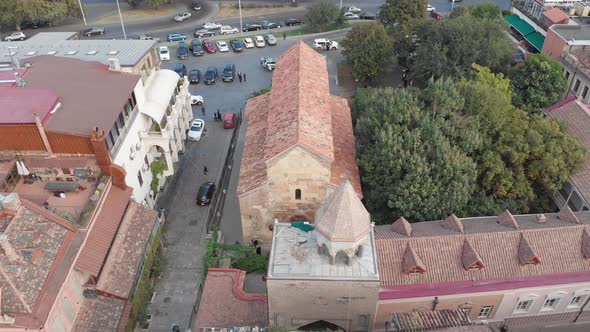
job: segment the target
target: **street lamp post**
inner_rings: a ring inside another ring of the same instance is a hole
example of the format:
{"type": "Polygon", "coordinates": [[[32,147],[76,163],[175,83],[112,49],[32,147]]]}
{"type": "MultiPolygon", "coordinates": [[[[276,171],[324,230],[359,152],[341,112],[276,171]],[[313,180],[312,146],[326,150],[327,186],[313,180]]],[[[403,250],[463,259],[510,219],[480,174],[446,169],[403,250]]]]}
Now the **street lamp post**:
{"type": "Polygon", "coordinates": [[[119,15],[122,28],[124,38],[126,41],[126,34],[123,21],[121,12],[119,2],[119,0],[117,0],[117,6],[119,15]]]}
{"type": "Polygon", "coordinates": [[[84,23],[85,26],[87,26],[87,22],[85,16],[83,8],[81,1],[82,0],[78,0],[80,8],[81,13],[84,23]]]}
{"type": "Polygon", "coordinates": [[[240,21],[240,25],[239,27],[241,36],[243,36],[243,30],[242,13],[241,0],[238,0],[239,12],[240,21]]]}
{"type": "Polygon", "coordinates": [[[342,0],[340,0],[340,10],[341,10],[343,5],[342,0]]]}

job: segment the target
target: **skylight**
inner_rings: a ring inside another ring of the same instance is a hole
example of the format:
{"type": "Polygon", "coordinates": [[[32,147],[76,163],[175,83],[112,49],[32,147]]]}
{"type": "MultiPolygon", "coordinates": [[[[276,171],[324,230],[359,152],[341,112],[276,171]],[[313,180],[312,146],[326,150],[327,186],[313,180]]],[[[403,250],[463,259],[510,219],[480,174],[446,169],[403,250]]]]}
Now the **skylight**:
{"type": "Polygon", "coordinates": [[[68,55],[74,55],[78,52],[74,50],[75,51],[69,51],[64,54],[68,55]]]}
{"type": "Polygon", "coordinates": [[[113,50],[111,51],[110,52],[109,50],[108,55],[115,55],[119,53],[119,51],[113,50]]]}
{"type": "Polygon", "coordinates": [[[34,51],[29,51],[31,52],[26,53],[26,55],[30,56],[35,54],[38,52],[34,51]]]}
{"type": "Polygon", "coordinates": [[[88,52],[87,51],[87,55],[93,55],[97,54],[97,51],[96,50],[92,50],[88,52]]]}
{"type": "Polygon", "coordinates": [[[54,55],[58,52],[56,51],[50,51],[46,54],[50,55],[54,55]]]}

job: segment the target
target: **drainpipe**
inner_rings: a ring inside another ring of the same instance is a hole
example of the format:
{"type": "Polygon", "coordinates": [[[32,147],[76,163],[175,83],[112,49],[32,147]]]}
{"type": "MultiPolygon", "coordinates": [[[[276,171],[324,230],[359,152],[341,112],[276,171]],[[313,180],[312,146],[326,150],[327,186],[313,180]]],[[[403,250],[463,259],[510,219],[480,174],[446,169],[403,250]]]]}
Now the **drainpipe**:
{"type": "Polygon", "coordinates": [[[584,304],[580,309],[580,310],[577,315],[573,321],[573,323],[576,323],[582,314],[585,308],[588,304],[590,301],[590,296],[587,296],[586,300],[584,304]]]}
{"type": "Polygon", "coordinates": [[[35,112],[34,115],[35,122],[39,132],[45,148],[50,155],[53,155],[53,152],[49,142],[42,123],[37,112],[35,112]]]}

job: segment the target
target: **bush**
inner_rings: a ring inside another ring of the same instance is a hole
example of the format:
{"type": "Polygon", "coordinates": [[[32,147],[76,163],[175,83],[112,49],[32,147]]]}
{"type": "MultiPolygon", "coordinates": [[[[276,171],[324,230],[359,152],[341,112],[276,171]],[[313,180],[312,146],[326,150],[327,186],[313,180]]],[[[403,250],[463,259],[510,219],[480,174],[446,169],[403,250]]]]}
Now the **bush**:
{"type": "Polygon", "coordinates": [[[512,12],[508,10],[503,10],[501,13],[503,17],[504,17],[508,16],[512,14],[512,12]]]}

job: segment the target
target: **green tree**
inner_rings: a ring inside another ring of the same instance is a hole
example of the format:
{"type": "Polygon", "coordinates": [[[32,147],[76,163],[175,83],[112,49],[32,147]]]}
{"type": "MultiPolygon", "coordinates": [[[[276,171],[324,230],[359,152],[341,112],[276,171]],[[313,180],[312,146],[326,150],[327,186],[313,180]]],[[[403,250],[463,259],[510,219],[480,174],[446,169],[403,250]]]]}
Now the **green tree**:
{"type": "Polygon", "coordinates": [[[8,10],[14,11],[1,14],[2,16],[12,20],[15,25],[16,29],[20,31],[20,25],[22,22],[27,20],[32,21],[42,19],[53,25],[63,22],[66,18],[70,17],[81,18],[81,14],[79,4],[77,0],[16,0],[13,7],[9,5],[8,10]]]}
{"type": "Polygon", "coordinates": [[[318,2],[308,7],[307,6],[306,19],[306,23],[315,31],[321,32],[324,28],[331,25],[335,23],[338,18],[340,14],[340,10],[338,6],[326,0],[322,0],[318,2]]]}
{"type": "Polygon", "coordinates": [[[384,4],[380,8],[379,15],[379,19],[387,28],[393,27],[396,23],[401,26],[415,19],[424,19],[428,2],[428,0],[386,0],[384,4]]]}
{"type": "Polygon", "coordinates": [[[15,22],[15,17],[16,1],[0,1],[0,28],[11,25],[15,22]]]}
{"type": "Polygon", "coordinates": [[[392,42],[383,25],[378,22],[355,24],[342,42],[343,52],[349,62],[352,66],[354,77],[362,81],[368,81],[374,79],[391,59],[392,55],[392,42]]]}
{"type": "Polygon", "coordinates": [[[470,13],[474,17],[482,19],[495,20],[501,20],[503,19],[501,11],[498,5],[494,3],[484,3],[478,5],[471,8],[470,13]]]}
{"type": "Polygon", "coordinates": [[[553,60],[546,55],[542,54],[537,54],[525,60],[522,66],[516,67],[509,72],[512,90],[514,94],[513,101],[514,105],[529,112],[536,113],[540,113],[542,109],[554,104],[561,99],[567,87],[567,82],[563,74],[563,66],[558,62],[553,60]]]}

